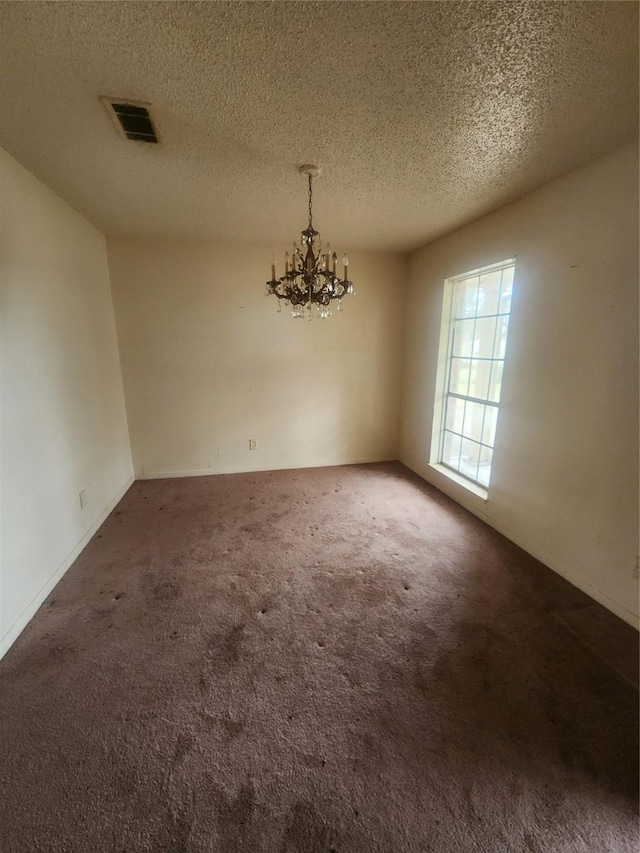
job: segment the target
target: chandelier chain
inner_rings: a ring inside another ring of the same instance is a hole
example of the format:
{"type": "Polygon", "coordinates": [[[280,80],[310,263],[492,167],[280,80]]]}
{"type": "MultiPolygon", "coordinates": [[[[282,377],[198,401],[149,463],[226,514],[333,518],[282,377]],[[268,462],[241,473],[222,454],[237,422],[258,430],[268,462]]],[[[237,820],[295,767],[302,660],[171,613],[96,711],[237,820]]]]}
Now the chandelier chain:
{"type": "Polygon", "coordinates": [[[308,192],[309,206],[309,227],[312,228],[312,176],[310,173],[308,176],[308,188],[309,186],[308,192]]]}

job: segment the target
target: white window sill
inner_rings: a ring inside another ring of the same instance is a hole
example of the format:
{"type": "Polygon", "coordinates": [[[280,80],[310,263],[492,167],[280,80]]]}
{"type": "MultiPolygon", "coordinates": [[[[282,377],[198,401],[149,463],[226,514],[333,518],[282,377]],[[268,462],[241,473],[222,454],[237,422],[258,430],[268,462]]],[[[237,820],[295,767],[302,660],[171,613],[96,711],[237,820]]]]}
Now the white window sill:
{"type": "Polygon", "coordinates": [[[488,499],[488,491],[483,487],[474,483],[447,467],[437,463],[428,463],[429,467],[450,480],[463,487],[468,491],[480,498],[486,502],[488,499]]]}

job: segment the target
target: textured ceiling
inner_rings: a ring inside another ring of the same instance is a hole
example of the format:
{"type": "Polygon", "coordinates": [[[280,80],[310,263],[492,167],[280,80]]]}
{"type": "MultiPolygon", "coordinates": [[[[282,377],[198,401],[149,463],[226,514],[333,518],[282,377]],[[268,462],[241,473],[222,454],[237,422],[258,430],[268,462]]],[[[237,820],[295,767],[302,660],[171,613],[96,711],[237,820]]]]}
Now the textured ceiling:
{"type": "Polygon", "coordinates": [[[314,161],[324,169],[315,186],[314,223],[324,238],[344,246],[405,250],[424,243],[634,138],[638,132],[638,6],[636,2],[508,2],[77,2],[0,2],[0,144],[106,233],[288,243],[306,223],[306,187],[295,166],[314,161]],[[122,140],[98,98],[103,95],[149,102],[161,142],[159,147],[122,140]]]}

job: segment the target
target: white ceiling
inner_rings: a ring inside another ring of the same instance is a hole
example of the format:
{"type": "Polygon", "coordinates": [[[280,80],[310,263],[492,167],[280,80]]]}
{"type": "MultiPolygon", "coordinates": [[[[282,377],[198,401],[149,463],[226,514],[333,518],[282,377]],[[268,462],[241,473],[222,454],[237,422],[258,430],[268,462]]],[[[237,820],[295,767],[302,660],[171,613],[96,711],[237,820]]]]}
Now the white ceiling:
{"type": "Polygon", "coordinates": [[[306,224],[306,185],[295,167],[313,161],[324,169],[315,186],[314,225],[340,247],[414,248],[634,138],[638,132],[638,6],[636,2],[507,2],[0,2],[0,144],[104,232],[288,244],[306,224]],[[98,97],[102,95],[149,102],[162,144],[157,147],[121,139],[98,97]]]}

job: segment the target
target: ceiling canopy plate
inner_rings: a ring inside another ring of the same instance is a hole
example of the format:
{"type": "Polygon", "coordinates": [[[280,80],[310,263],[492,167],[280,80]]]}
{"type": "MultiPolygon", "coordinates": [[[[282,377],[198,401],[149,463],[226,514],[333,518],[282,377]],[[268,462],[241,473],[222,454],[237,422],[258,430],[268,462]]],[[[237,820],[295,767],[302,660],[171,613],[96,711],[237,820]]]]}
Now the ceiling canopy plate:
{"type": "Polygon", "coordinates": [[[299,172],[302,174],[306,174],[314,178],[318,177],[321,173],[321,170],[318,166],[310,164],[304,164],[299,167],[299,172]]]}

